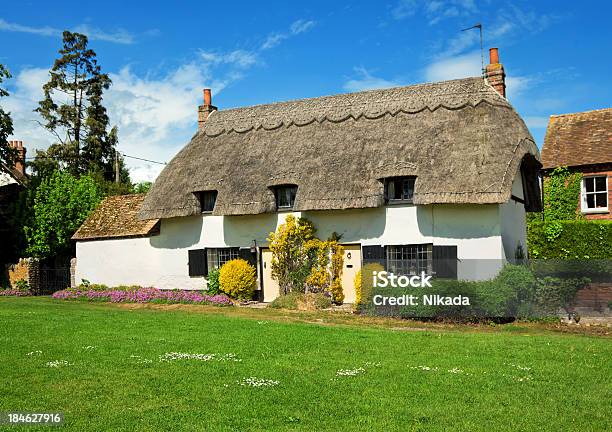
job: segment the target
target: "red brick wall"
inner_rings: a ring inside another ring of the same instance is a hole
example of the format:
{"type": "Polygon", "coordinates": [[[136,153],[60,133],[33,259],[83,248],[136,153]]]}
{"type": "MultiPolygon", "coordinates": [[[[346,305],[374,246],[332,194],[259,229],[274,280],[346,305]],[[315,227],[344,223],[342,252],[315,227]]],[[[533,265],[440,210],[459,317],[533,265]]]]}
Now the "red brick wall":
{"type": "Polygon", "coordinates": [[[595,310],[600,310],[605,309],[610,301],[612,301],[612,283],[591,283],[585,288],[579,291],[578,291],[576,299],[576,307],[580,307],[591,308],[595,310]]]}

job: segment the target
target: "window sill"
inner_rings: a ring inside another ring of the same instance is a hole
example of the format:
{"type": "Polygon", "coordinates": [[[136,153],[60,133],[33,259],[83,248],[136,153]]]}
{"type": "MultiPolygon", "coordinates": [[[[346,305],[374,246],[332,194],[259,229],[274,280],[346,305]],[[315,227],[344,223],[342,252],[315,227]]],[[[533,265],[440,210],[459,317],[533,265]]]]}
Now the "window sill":
{"type": "Polygon", "coordinates": [[[595,209],[581,210],[581,213],[584,214],[605,214],[609,213],[609,211],[606,207],[605,209],[595,209]]]}
{"type": "Polygon", "coordinates": [[[414,205],[413,200],[390,200],[385,203],[386,206],[410,205],[414,205]]]}

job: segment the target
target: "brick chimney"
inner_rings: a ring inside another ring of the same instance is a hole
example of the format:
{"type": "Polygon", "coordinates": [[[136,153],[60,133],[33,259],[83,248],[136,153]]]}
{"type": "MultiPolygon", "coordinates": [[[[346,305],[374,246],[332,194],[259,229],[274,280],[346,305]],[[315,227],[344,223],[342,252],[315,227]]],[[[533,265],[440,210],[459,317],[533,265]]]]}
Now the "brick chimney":
{"type": "Polygon", "coordinates": [[[23,145],[23,141],[17,140],[9,141],[9,146],[17,150],[17,154],[14,165],[14,169],[23,175],[25,175],[25,167],[26,149],[23,145]]]}
{"type": "Polygon", "coordinates": [[[199,129],[202,129],[207,119],[212,112],[217,110],[217,107],[212,105],[211,89],[205,88],[203,91],[204,104],[198,107],[198,125],[199,129]]]}
{"type": "Polygon", "coordinates": [[[498,48],[490,48],[489,52],[490,56],[490,63],[486,66],[485,71],[485,77],[489,84],[497,90],[500,95],[505,98],[506,97],[505,88],[506,90],[505,78],[505,74],[504,70],[503,65],[499,63],[499,57],[498,48]]]}

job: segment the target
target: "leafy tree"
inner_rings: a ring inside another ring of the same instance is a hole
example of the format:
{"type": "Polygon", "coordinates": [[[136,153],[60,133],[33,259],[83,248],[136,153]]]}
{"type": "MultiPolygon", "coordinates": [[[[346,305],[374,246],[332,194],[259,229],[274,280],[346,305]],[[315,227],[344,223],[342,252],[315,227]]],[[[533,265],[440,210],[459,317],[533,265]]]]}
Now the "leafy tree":
{"type": "Polygon", "coordinates": [[[55,158],[75,176],[90,171],[102,172],[106,180],[112,180],[114,176],[115,149],[117,142],[117,131],[115,127],[108,131],[109,119],[105,108],[102,103],[104,90],[110,88],[111,80],[107,74],[102,73],[94,51],[88,48],[88,37],[82,34],[63,31],[63,47],[59,52],[61,57],[56,59],[50,71],[50,80],[43,86],[44,96],[36,110],[43,119],[42,125],[54,135],[58,141],[50,156],[55,158]]]}
{"type": "Polygon", "coordinates": [[[134,185],[133,189],[133,193],[147,193],[150,189],[152,185],[152,182],[146,181],[144,182],[140,182],[134,185]]]}
{"type": "MultiPolygon", "coordinates": [[[[9,113],[5,112],[0,105],[0,160],[9,166],[12,167],[14,163],[16,155],[16,151],[8,145],[8,138],[13,132],[13,123],[9,113]]],[[[6,69],[4,65],[0,64],[0,84],[2,84],[4,80],[10,78],[11,76],[10,72],[6,69]]],[[[0,87],[0,98],[4,97],[9,95],[8,91],[0,87]]]]}
{"type": "Polygon", "coordinates": [[[32,220],[24,229],[28,244],[27,252],[32,256],[40,258],[46,258],[70,253],[70,239],[88,215],[100,202],[102,195],[95,181],[89,175],[84,175],[78,178],[66,172],[56,171],[49,177],[42,180],[35,193],[32,220]]]}

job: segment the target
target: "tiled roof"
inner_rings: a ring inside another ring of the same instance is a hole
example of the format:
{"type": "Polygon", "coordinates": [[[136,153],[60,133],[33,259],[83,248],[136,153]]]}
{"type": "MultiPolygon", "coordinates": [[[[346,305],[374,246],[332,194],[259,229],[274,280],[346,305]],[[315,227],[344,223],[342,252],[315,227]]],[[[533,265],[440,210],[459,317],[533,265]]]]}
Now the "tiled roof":
{"type": "Polygon", "coordinates": [[[561,166],[575,166],[608,163],[612,162],[612,108],[569,114],[551,116],[549,122],[542,150],[542,160],[544,169],[561,166]]]}
{"type": "Polygon", "coordinates": [[[154,233],[157,229],[158,220],[154,219],[150,220],[139,220],[137,216],[146,194],[133,194],[127,195],[110,196],[103,200],[97,208],[91,213],[72,237],[73,240],[88,240],[110,238],[141,237],[154,233]]]}

